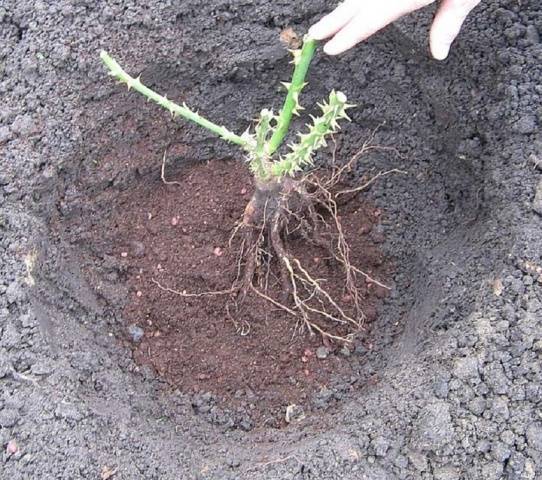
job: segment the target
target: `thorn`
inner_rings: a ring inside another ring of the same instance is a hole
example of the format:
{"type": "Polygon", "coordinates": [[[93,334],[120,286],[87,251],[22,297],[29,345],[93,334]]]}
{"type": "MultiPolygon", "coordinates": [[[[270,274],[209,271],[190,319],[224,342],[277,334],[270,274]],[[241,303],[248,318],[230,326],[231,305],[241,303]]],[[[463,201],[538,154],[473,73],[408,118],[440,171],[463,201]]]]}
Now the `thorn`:
{"type": "Polygon", "coordinates": [[[293,109],[293,113],[296,115],[299,115],[299,112],[303,110],[305,108],[301,107],[301,106],[299,102],[299,92],[294,92],[292,95],[295,105],[293,109]]]}
{"type": "Polygon", "coordinates": [[[281,84],[285,87],[287,91],[289,91],[291,87],[291,83],[289,82],[281,82],[281,84]]]}
{"type": "Polygon", "coordinates": [[[265,108],[261,110],[260,115],[260,121],[265,119],[270,121],[273,116],[274,116],[272,111],[265,108]]]}
{"type": "Polygon", "coordinates": [[[337,100],[339,102],[343,104],[346,103],[347,99],[346,95],[342,92],[338,91],[337,92],[333,92],[335,93],[335,97],[337,100]]]}
{"type": "Polygon", "coordinates": [[[301,58],[301,50],[297,49],[298,50],[289,49],[288,51],[292,54],[293,58],[293,60],[289,63],[291,64],[298,65],[301,58]]]}

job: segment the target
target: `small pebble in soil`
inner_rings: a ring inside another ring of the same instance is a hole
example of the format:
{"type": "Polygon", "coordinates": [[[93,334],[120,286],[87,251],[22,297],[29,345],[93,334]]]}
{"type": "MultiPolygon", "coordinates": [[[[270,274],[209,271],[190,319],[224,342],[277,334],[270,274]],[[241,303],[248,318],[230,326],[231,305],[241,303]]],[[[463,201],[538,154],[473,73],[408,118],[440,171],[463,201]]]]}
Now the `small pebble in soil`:
{"type": "Polygon", "coordinates": [[[137,297],[141,297],[142,296],[142,292],[141,291],[137,291],[136,294],[137,297]]]}
{"type": "Polygon", "coordinates": [[[504,288],[502,280],[500,278],[496,278],[493,282],[492,287],[494,295],[499,296],[503,293],[504,288]]]}
{"type": "Polygon", "coordinates": [[[128,254],[127,252],[121,252],[121,257],[125,258],[129,255],[128,254]]]}
{"type": "Polygon", "coordinates": [[[245,195],[247,193],[247,189],[246,188],[242,188],[240,193],[242,194],[240,195],[245,195]]]}
{"type": "Polygon", "coordinates": [[[340,352],[342,355],[347,357],[350,356],[351,352],[349,348],[347,346],[343,346],[340,351],[340,352]]]}
{"type": "Polygon", "coordinates": [[[287,406],[286,410],[285,419],[287,423],[296,422],[298,422],[304,419],[305,417],[304,411],[302,407],[298,405],[294,404],[287,406]]]}
{"type": "Polygon", "coordinates": [[[320,346],[316,351],[316,354],[317,358],[322,360],[327,358],[328,357],[330,352],[328,348],[324,346],[320,346]]]}
{"type": "Polygon", "coordinates": [[[218,257],[222,256],[223,254],[223,250],[219,247],[215,247],[213,251],[214,255],[218,257]]]}
{"type": "Polygon", "coordinates": [[[170,222],[172,226],[174,226],[178,225],[179,221],[179,218],[177,217],[173,217],[170,222]]]}
{"type": "Polygon", "coordinates": [[[130,337],[131,340],[135,343],[136,343],[140,342],[144,335],[144,330],[140,327],[136,325],[133,324],[128,327],[128,333],[130,337]]]}
{"type": "Polygon", "coordinates": [[[17,453],[19,449],[16,441],[12,439],[7,444],[6,449],[6,453],[9,455],[13,455],[17,453]]]}

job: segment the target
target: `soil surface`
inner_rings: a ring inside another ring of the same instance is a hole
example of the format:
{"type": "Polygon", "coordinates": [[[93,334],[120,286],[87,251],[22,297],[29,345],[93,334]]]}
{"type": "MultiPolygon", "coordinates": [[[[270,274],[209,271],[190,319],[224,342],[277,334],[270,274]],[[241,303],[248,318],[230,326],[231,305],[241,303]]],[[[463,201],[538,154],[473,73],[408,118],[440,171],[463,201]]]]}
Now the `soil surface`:
{"type": "MultiPolygon", "coordinates": [[[[149,365],[173,386],[188,394],[211,393],[217,404],[234,408],[247,406],[251,416],[244,427],[258,422],[278,426],[284,422],[286,406],[295,404],[308,411],[311,396],[340,376],[349,377],[352,372],[348,357],[360,345],[370,346],[369,327],[375,317],[377,303],[388,294],[388,290],[361,277],[358,283],[364,317],[361,328],[330,322],[316,314],[311,319],[328,334],[343,338],[354,332],[351,342],[334,341],[307,330],[303,323],[269,301],[251,291],[241,303],[230,291],[239,274],[241,245],[241,235],[232,236],[253,193],[252,178],[245,163],[217,161],[188,168],[174,179],[159,179],[151,184],[145,183],[104,200],[111,204],[111,210],[100,210],[99,215],[79,216],[61,227],[67,238],[72,230],[77,232],[74,242],[83,235],[102,260],[106,255],[119,260],[118,270],[130,290],[122,313],[126,321],[126,338],[134,344],[134,360],[143,365],[149,365]],[[189,298],[178,295],[188,291],[202,296],[189,298]]],[[[383,256],[368,235],[381,218],[381,211],[355,198],[341,206],[338,212],[346,241],[351,245],[350,261],[372,278],[384,281],[383,256]]],[[[328,250],[310,244],[300,236],[292,235],[287,247],[313,277],[318,279],[331,297],[337,300],[348,316],[353,317],[355,312],[345,287],[343,268],[338,262],[330,262],[328,250]]],[[[276,262],[260,275],[261,292],[290,309],[296,307],[282,298],[276,262]]],[[[98,292],[102,287],[101,276],[93,270],[83,272],[98,292]]]]}
{"type": "MultiPolygon", "coordinates": [[[[362,263],[383,257],[394,264],[386,280],[392,288],[371,324],[370,336],[346,357],[339,351],[316,363],[322,373],[333,364],[333,374],[293,392],[282,390],[283,399],[265,409],[274,416],[298,395],[307,397],[290,426],[255,421],[254,408],[265,396],[245,387],[229,404],[208,384],[186,385],[187,377],[162,377],[146,363],[144,346],[159,345],[170,331],[165,315],[150,327],[140,306],[149,296],[170,305],[168,317],[182,320],[172,297],[137,278],[137,267],[157,275],[167,287],[187,288],[189,270],[175,276],[175,262],[186,262],[187,256],[170,256],[184,239],[181,222],[171,226],[181,199],[205,209],[180,185],[161,185],[160,168],[164,151],[168,150],[167,179],[183,182],[205,162],[231,162],[239,152],[197,128],[177,121],[110,81],[97,56],[102,47],[153,88],[240,133],[262,107],[278,109],[283,99],[279,82],[290,78],[290,58],[281,39],[291,42],[334,5],[323,0],[288,2],[230,0],[159,2],[60,0],[56,2],[4,0],[0,6],[0,421],[0,477],[17,480],[37,478],[281,480],[340,479],[534,480],[542,477],[541,357],[542,353],[542,137],[541,132],[542,18],[539,0],[481,2],[468,19],[446,62],[429,59],[426,40],[434,5],[389,27],[347,54],[331,58],[318,51],[301,102],[307,113],[317,113],[316,104],[335,87],[359,107],[351,111],[352,121],[336,136],[338,161],[349,159],[380,125],[373,141],[389,150],[372,150],[358,166],[357,177],[397,168],[408,173],[383,178],[365,193],[356,218],[369,221],[377,208],[383,214],[356,246],[379,245],[362,263]],[[147,205],[133,200],[135,192],[152,205],[168,248],[155,251],[137,229],[147,205]]],[[[193,260],[227,261],[231,252],[193,231],[193,260]]],[[[223,336],[233,338],[232,325],[213,316],[223,336]]],[[[187,308],[203,312],[206,307],[186,302],[187,308]]],[[[317,161],[326,163],[330,151],[323,151],[317,161]]]]}

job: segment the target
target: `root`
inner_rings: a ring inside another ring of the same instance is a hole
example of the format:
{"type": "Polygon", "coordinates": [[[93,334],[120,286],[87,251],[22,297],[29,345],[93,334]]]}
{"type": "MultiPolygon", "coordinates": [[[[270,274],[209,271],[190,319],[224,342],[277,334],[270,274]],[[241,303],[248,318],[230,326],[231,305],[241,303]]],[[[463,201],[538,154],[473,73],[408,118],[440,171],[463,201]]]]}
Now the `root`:
{"type": "Polygon", "coordinates": [[[391,169],[391,170],[380,172],[372,177],[366,182],[360,186],[354,187],[356,188],[347,189],[337,192],[336,195],[338,197],[342,195],[356,193],[363,191],[369,187],[373,183],[380,178],[392,174],[397,173],[402,174],[406,174],[407,172],[397,169],[391,169]]]}
{"type": "Polygon", "coordinates": [[[161,179],[164,184],[169,185],[182,185],[182,183],[177,181],[170,181],[166,180],[165,175],[165,169],[167,153],[167,149],[166,149],[163,156],[162,160],[161,171],[161,179]]]}
{"type": "Polygon", "coordinates": [[[287,262],[288,256],[282,240],[280,236],[280,222],[281,224],[280,214],[277,214],[271,227],[270,236],[272,247],[277,256],[280,263],[280,275],[283,299],[286,300],[291,292],[292,288],[296,285],[291,285],[288,273],[285,267],[285,262],[287,262]]]}
{"type": "Polygon", "coordinates": [[[236,292],[235,288],[231,288],[226,290],[214,291],[199,292],[195,293],[190,293],[185,290],[181,291],[178,291],[162,285],[155,279],[151,277],[151,281],[161,290],[179,296],[187,298],[195,298],[209,296],[213,296],[228,295],[236,292]]]}
{"type": "MultiPolygon", "coordinates": [[[[353,170],[358,159],[370,150],[383,147],[375,147],[366,142],[356,154],[345,165],[333,169],[332,174],[324,179],[312,172],[297,180],[286,178],[280,181],[259,184],[242,217],[235,226],[229,240],[229,246],[233,249],[234,241],[239,242],[239,253],[236,266],[236,277],[229,289],[195,293],[179,291],[163,286],[156,279],[151,280],[162,290],[185,298],[211,296],[229,296],[226,306],[227,314],[241,335],[249,334],[250,326],[246,320],[238,321],[247,294],[252,293],[296,319],[295,332],[307,331],[310,335],[319,334],[324,341],[351,342],[358,331],[364,328],[365,316],[361,306],[360,279],[389,290],[391,288],[351,263],[351,252],[338,215],[339,196],[343,199],[364,190],[380,178],[393,173],[407,173],[397,169],[378,173],[361,185],[346,189],[337,189],[337,185],[353,170]],[[299,236],[309,243],[323,249],[327,254],[326,261],[335,262],[340,266],[343,273],[343,295],[348,298],[347,307],[334,297],[325,286],[325,279],[316,278],[289,249],[287,241],[295,236],[299,236]]],[[[162,180],[167,183],[164,178],[165,155],[162,167],[162,180]]]]}

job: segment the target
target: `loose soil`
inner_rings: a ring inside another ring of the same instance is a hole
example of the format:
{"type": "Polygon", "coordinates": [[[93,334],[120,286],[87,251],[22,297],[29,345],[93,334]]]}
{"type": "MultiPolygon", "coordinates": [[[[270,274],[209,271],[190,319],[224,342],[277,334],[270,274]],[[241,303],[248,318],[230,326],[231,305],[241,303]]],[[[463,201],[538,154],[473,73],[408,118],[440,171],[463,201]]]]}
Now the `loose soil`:
{"type": "MultiPolygon", "coordinates": [[[[387,176],[363,196],[384,212],[369,234],[356,238],[355,242],[386,235],[379,247],[394,262],[393,287],[369,329],[370,351],[361,344],[345,363],[353,374],[336,369],[313,411],[287,428],[238,429],[252,400],[245,394],[246,407],[218,413],[207,395],[188,395],[168,385],[145,364],[135,362],[126,331],[133,322],[122,309],[128,299],[133,305],[161,292],[136,278],[137,266],[156,254],[136,229],[147,205],[162,205],[160,230],[175,235],[171,253],[181,244],[183,226],[169,223],[191,190],[160,183],[160,159],[168,149],[167,179],[188,182],[189,164],[231,159],[236,150],[194,127],[174,120],[109,80],[96,54],[102,47],[117,57],[128,70],[171,99],[188,102],[208,117],[241,133],[260,108],[281,108],[280,82],[290,78],[290,58],[279,35],[290,27],[300,36],[332,6],[329,1],[206,0],[119,2],[2,0],[0,8],[0,405],[0,477],[12,480],[44,479],[277,480],[542,479],[541,369],[542,293],[538,272],[542,268],[541,163],[542,18],[539,0],[496,0],[480,3],[469,16],[446,62],[433,62],[428,53],[428,32],[437,4],[414,13],[338,58],[317,53],[302,101],[308,115],[333,88],[342,90],[357,107],[337,137],[337,159],[349,159],[379,124],[376,143],[398,149],[401,158],[374,151],[359,164],[359,173],[403,169],[407,175],[387,176]]],[[[160,281],[173,288],[199,288],[204,280],[188,285],[183,273],[170,270],[173,255],[155,261],[168,269],[160,281]]],[[[343,358],[335,354],[322,362],[306,362],[321,369],[343,358]]],[[[223,319],[236,345],[248,341],[223,319]]],[[[251,336],[262,334],[263,319],[252,320],[251,336]]],[[[140,321],[149,344],[155,329],[140,321]]],[[[222,263],[207,252],[198,259],[222,263]]],[[[167,296],[170,311],[181,299],[167,296]]],[[[204,238],[196,246],[215,244],[204,238]]]]}
{"type": "MultiPolygon", "coordinates": [[[[233,231],[252,195],[251,176],[244,163],[215,161],[190,167],[177,178],[140,184],[116,198],[110,218],[90,232],[89,240],[105,253],[118,259],[130,291],[123,313],[128,329],[138,325],[144,332],[144,337],[133,346],[134,357],[139,364],[151,366],[174,387],[188,393],[211,392],[221,404],[231,406],[248,405],[253,418],[270,423],[284,417],[286,405],[306,403],[314,392],[329,384],[333,376],[348,376],[351,372],[348,356],[358,343],[367,341],[366,334],[375,317],[377,304],[388,290],[362,279],[359,286],[366,320],[352,344],[344,345],[324,339],[318,334],[311,334],[288,313],[252,292],[240,304],[228,294],[211,294],[193,298],[182,297],[172,291],[196,293],[228,291],[235,281],[239,266],[239,236],[229,243],[233,231]],[[318,360],[315,350],[325,345],[330,351],[327,358],[318,360]]],[[[383,281],[389,267],[369,234],[381,215],[381,211],[356,198],[341,207],[339,213],[345,236],[351,247],[351,262],[374,278],[383,281]]],[[[319,247],[307,244],[304,239],[292,237],[289,246],[293,254],[347,310],[352,302],[346,293],[340,265],[325,258],[329,254],[319,247]]],[[[267,278],[267,295],[280,301],[280,286],[272,265],[267,278]]],[[[345,335],[349,332],[341,324],[320,324],[332,335],[345,335]]]]}

